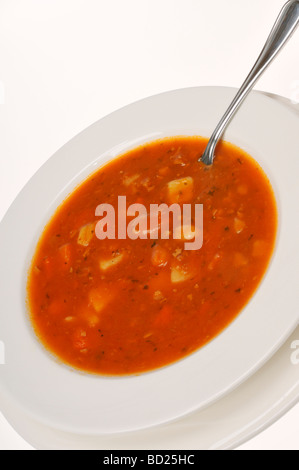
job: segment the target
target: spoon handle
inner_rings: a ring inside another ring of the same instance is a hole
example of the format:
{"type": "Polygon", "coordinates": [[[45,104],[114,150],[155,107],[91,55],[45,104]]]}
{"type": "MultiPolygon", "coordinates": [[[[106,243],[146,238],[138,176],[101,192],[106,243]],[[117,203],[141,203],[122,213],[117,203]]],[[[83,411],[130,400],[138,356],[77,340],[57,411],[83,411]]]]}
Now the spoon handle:
{"type": "Polygon", "coordinates": [[[214,158],[214,154],[217,143],[222,136],[227,126],[259,78],[288,40],[298,25],[299,21],[299,0],[290,0],[283,7],[275,23],[263,49],[254,66],[240,89],[222,118],[214,131],[200,160],[207,165],[212,165],[214,158]]]}

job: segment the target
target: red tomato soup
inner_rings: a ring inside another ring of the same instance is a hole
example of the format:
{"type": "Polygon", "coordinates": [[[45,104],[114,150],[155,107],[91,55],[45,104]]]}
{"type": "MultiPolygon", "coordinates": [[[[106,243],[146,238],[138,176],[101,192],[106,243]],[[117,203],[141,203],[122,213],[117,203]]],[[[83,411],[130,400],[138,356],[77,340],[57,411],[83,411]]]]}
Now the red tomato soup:
{"type": "Polygon", "coordinates": [[[260,166],[246,153],[230,144],[222,143],[218,146],[214,164],[208,167],[198,161],[208,140],[197,137],[175,137],[153,142],[135,149],[106,164],[79,186],[59,207],[42,234],[34,255],[28,278],[28,304],[32,323],[38,337],[45,347],[63,362],[83,371],[106,375],[121,375],[146,372],[172,363],[192,353],[210,341],[232,322],[250,300],[263,278],[273,251],[277,228],[277,213],[274,195],[269,181],[260,166]],[[95,213],[98,205],[108,203],[114,207],[117,215],[118,196],[126,196],[128,205],[139,202],[149,209],[151,204],[203,204],[203,247],[195,250],[185,250],[184,239],[172,239],[171,226],[169,239],[98,239],[95,228],[100,219],[95,213]]]}

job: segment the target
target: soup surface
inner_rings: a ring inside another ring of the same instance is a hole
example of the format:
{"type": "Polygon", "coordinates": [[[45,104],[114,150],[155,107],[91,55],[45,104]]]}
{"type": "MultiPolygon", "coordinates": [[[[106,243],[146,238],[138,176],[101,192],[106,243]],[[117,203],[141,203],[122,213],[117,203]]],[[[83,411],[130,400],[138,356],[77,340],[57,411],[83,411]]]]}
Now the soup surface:
{"type": "Polygon", "coordinates": [[[82,183],[60,206],[46,227],[37,246],[28,277],[28,303],[31,320],[37,335],[46,348],[65,363],[81,370],[106,375],[121,375],[144,372],[167,365],[190,354],[214,338],[238,315],[253,295],[265,273],[274,247],[277,224],[276,204],[270,183],[259,165],[246,153],[230,144],[222,143],[218,146],[214,165],[207,167],[198,161],[208,140],[197,137],[175,137],[149,143],[133,150],[108,163],[82,183]],[[142,204],[149,210],[151,204],[203,204],[203,246],[199,249],[187,250],[185,242],[195,234],[184,233],[182,239],[173,239],[171,224],[168,239],[151,239],[149,233],[147,239],[98,239],[96,229],[100,217],[95,215],[97,206],[104,203],[112,204],[118,218],[118,196],[126,196],[127,206],[135,203],[142,204]]]}

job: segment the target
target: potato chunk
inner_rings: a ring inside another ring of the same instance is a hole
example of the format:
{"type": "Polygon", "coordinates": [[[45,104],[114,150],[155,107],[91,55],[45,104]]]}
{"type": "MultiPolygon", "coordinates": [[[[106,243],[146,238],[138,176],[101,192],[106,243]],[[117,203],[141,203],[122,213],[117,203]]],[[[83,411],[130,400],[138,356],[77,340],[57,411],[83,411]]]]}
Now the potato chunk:
{"type": "Polygon", "coordinates": [[[86,319],[89,327],[93,328],[97,326],[99,324],[100,320],[99,316],[96,314],[92,314],[88,313],[90,314],[86,315],[86,319]]]}
{"type": "Polygon", "coordinates": [[[106,271],[114,266],[118,264],[123,260],[124,256],[125,255],[120,253],[107,260],[101,260],[100,263],[100,268],[102,271],[106,271]]]}
{"type": "Polygon", "coordinates": [[[240,195],[247,195],[248,193],[248,189],[247,185],[243,184],[242,184],[238,186],[237,191],[240,195]]]}
{"type": "Polygon", "coordinates": [[[262,257],[267,250],[268,248],[267,242],[266,242],[262,240],[258,240],[254,242],[253,247],[253,256],[256,257],[262,257]]]}
{"type": "Polygon", "coordinates": [[[244,266],[248,265],[248,260],[245,256],[245,255],[239,252],[236,252],[234,255],[234,266],[238,268],[240,267],[244,267],[244,266]]]}
{"type": "Polygon", "coordinates": [[[98,313],[104,309],[112,299],[113,295],[110,290],[106,287],[104,288],[96,288],[92,289],[89,293],[89,303],[94,309],[98,313]]]}
{"type": "Polygon", "coordinates": [[[176,266],[171,268],[171,282],[174,283],[180,283],[188,280],[193,276],[193,272],[192,272],[189,270],[180,266],[176,266]]]}
{"type": "Polygon", "coordinates": [[[182,225],[184,226],[178,226],[174,231],[174,238],[179,240],[186,241],[190,241],[199,236],[200,232],[198,228],[193,225],[192,226],[186,225],[182,225]]]}
{"type": "Polygon", "coordinates": [[[127,176],[129,175],[124,175],[123,180],[123,184],[127,187],[129,186],[136,181],[137,181],[137,180],[140,176],[140,174],[133,174],[135,175],[127,176]]]}
{"type": "Polygon", "coordinates": [[[68,267],[70,264],[72,256],[72,251],[71,244],[66,244],[62,246],[58,250],[61,257],[63,263],[65,267],[68,267]]]}
{"type": "Polygon", "coordinates": [[[234,228],[237,234],[240,234],[244,229],[246,225],[244,221],[238,218],[235,218],[234,221],[234,228]]]}
{"type": "Polygon", "coordinates": [[[183,203],[190,202],[193,196],[193,192],[194,182],[192,177],[186,177],[179,179],[170,181],[167,185],[169,202],[174,203],[183,203]]]}
{"type": "Polygon", "coordinates": [[[94,235],[95,231],[95,223],[91,223],[81,227],[77,241],[78,244],[82,246],[88,246],[92,239],[94,235]]]}

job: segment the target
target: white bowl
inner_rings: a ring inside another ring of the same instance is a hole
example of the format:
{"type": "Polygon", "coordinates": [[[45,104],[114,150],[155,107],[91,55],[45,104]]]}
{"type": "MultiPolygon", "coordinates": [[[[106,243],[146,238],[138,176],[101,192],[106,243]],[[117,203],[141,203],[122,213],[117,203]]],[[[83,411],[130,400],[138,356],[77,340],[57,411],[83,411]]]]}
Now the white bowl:
{"type": "Polygon", "coordinates": [[[18,196],[0,225],[0,313],[0,340],[5,344],[6,364],[0,366],[0,392],[14,400],[24,411],[43,423],[62,430],[83,434],[104,434],[137,430],[170,421],[207,406],[238,386],[270,358],[297,325],[299,316],[297,306],[299,298],[298,282],[299,256],[297,245],[299,224],[297,219],[299,194],[299,122],[298,117],[282,105],[258,93],[251,94],[229,127],[225,139],[243,148],[259,162],[269,176],[275,191],[279,209],[279,233],[275,252],[268,272],[254,297],[233,323],[207,345],[188,357],[172,365],[153,372],[131,377],[109,378],[80,373],[60,363],[47,352],[36,338],[26,312],[26,275],[34,249],[43,228],[58,205],[77,184],[104,162],[137,145],[161,137],[175,135],[196,135],[209,136],[235,93],[233,88],[204,87],[173,91],[149,98],[128,106],[104,118],[74,138],[54,155],[34,176],[18,196]]]}

